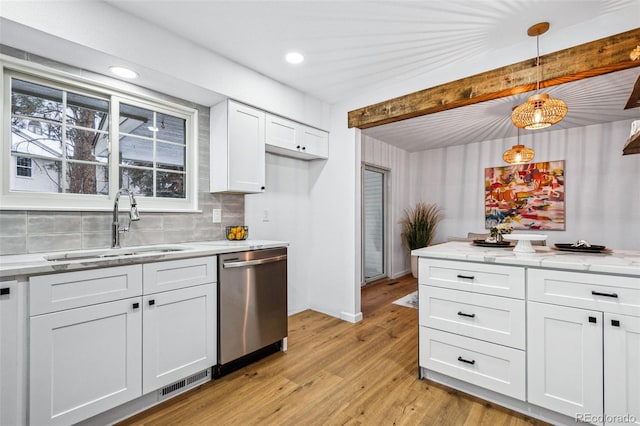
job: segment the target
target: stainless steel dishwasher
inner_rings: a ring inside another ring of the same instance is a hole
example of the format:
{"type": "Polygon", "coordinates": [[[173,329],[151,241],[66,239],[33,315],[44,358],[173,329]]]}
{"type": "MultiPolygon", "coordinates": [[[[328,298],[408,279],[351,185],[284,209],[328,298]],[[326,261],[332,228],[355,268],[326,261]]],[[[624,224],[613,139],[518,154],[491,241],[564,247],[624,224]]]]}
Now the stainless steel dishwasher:
{"type": "Polygon", "coordinates": [[[270,353],[283,349],[287,335],[287,248],[276,248],[225,254],[218,257],[218,364],[214,370],[214,375],[221,376],[270,353]]]}

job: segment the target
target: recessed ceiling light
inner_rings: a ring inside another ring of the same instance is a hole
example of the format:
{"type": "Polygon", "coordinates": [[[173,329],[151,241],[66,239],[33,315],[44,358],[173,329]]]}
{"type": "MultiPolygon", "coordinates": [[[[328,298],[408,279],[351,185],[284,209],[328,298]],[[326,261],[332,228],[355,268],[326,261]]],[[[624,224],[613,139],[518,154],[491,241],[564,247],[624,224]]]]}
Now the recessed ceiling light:
{"type": "Polygon", "coordinates": [[[138,77],[138,73],[132,70],[122,67],[117,66],[113,66],[109,68],[112,73],[117,76],[124,78],[130,79],[134,79],[138,77]]]}
{"type": "Polygon", "coordinates": [[[304,61],[304,57],[301,53],[297,52],[290,52],[286,54],[285,59],[288,63],[295,64],[299,64],[303,62],[304,61]]]}

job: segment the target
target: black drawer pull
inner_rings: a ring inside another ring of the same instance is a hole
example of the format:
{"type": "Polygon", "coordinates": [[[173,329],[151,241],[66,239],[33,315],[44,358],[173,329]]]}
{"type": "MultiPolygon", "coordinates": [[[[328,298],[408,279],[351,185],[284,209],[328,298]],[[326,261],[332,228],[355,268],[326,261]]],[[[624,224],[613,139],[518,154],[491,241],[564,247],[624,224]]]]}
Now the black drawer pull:
{"type": "Polygon", "coordinates": [[[459,311],[457,315],[471,318],[475,318],[475,314],[470,314],[464,313],[460,311],[459,311]]]}
{"type": "Polygon", "coordinates": [[[467,276],[458,274],[457,277],[459,278],[466,279],[470,279],[472,280],[476,277],[472,276],[467,276]]]}
{"type": "Polygon", "coordinates": [[[139,307],[139,303],[135,302],[137,303],[133,303],[132,308],[134,309],[138,309],[139,307]]]}
{"type": "Polygon", "coordinates": [[[458,361],[473,365],[475,364],[475,360],[467,360],[459,356],[458,359],[458,361]]]}
{"type": "Polygon", "coordinates": [[[617,327],[621,326],[620,325],[620,321],[618,320],[611,320],[611,325],[617,327]]]}
{"type": "Polygon", "coordinates": [[[608,297],[614,298],[618,298],[618,294],[616,293],[604,293],[596,291],[591,291],[592,295],[608,297]]]}
{"type": "Polygon", "coordinates": [[[9,295],[10,293],[10,288],[8,287],[6,288],[1,288],[0,291],[0,295],[9,295]]]}
{"type": "Polygon", "coordinates": [[[155,301],[156,300],[152,299],[148,301],[149,306],[151,306],[155,305],[155,301]]]}
{"type": "Polygon", "coordinates": [[[299,145],[298,144],[296,148],[299,149],[302,147],[299,145]]]}
{"type": "Polygon", "coordinates": [[[596,317],[592,316],[589,316],[588,319],[589,323],[597,323],[597,321],[596,317]]]}

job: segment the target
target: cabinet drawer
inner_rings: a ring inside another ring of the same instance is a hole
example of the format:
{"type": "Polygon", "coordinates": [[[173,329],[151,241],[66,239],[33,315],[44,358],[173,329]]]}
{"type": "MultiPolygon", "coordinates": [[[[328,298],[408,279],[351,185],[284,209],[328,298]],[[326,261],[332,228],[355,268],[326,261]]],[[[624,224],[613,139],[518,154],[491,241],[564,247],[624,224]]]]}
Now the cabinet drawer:
{"type": "Polygon", "coordinates": [[[142,295],[142,265],[128,265],[123,266],[30,277],[29,281],[30,297],[30,315],[36,315],[132,297],[142,295]]]}
{"type": "Polygon", "coordinates": [[[520,349],[525,349],[525,301],[521,300],[453,290],[428,286],[419,286],[420,325],[454,333],[520,349]]]}
{"type": "Polygon", "coordinates": [[[420,366],[488,389],[524,401],[525,399],[525,352],[518,350],[421,326],[419,330],[420,351],[419,358],[420,366]]]}
{"type": "Polygon", "coordinates": [[[562,271],[535,269],[528,269],[528,300],[620,314],[640,316],[640,278],[562,271]]]}
{"type": "Polygon", "coordinates": [[[202,284],[213,283],[217,282],[217,256],[213,256],[152,263],[143,265],[143,286],[145,294],[149,294],[188,287],[202,284]]]}
{"type": "Polygon", "coordinates": [[[473,292],[524,299],[525,268],[520,267],[452,261],[446,261],[434,259],[419,258],[419,284],[423,284],[473,292]]]}

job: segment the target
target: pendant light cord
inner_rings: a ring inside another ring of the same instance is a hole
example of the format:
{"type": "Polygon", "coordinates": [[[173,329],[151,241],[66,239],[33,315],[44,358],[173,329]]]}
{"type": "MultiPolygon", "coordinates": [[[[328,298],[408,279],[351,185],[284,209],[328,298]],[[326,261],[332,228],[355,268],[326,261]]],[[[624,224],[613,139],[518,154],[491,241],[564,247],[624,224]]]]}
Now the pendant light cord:
{"type": "Polygon", "coordinates": [[[540,63],[539,44],[539,36],[540,35],[536,36],[537,52],[536,68],[537,70],[537,81],[536,94],[540,93],[539,92],[540,82],[540,63]]]}

